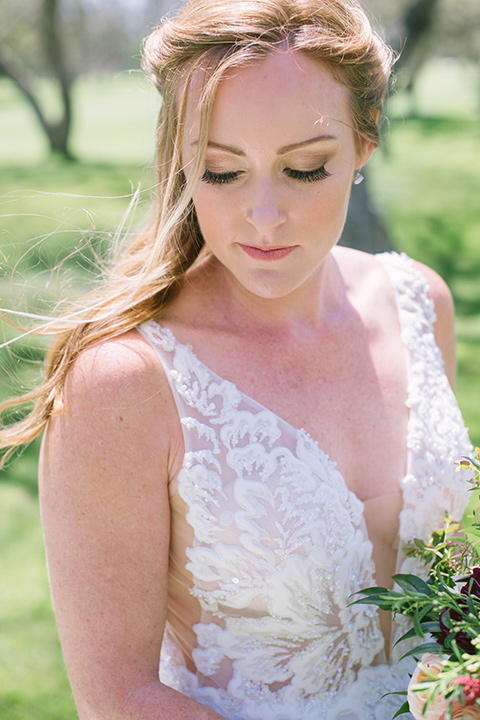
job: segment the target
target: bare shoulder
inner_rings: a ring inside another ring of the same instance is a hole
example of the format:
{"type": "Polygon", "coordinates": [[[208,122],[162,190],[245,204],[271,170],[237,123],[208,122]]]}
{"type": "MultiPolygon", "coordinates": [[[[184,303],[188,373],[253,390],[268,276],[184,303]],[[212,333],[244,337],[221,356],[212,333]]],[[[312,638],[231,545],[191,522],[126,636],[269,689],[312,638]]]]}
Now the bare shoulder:
{"type": "Polygon", "coordinates": [[[49,460],[64,463],[75,462],[75,467],[88,465],[88,457],[98,464],[102,459],[111,465],[115,465],[114,458],[118,455],[135,463],[146,457],[158,460],[160,455],[164,458],[169,455],[173,435],[169,430],[175,427],[175,407],[162,367],[153,349],[136,331],[131,331],[114,338],[107,339],[82,351],[73,364],[67,375],[64,391],[64,408],[61,414],[51,419],[44,443],[49,449],[49,460]],[[79,457],[81,448],[88,445],[90,449],[88,456],[79,457]]]}
{"type": "MultiPolygon", "coordinates": [[[[370,291],[379,290],[383,287],[385,291],[391,290],[391,286],[385,273],[382,265],[374,255],[349,248],[337,247],[335,251],[335,258],[347,278],[351,278],[351,282],[359,288],[366,287],[370,291]]],[[[421,272],[427,283],[429,290],[429,294],[433,301],[437,318],[437,324],[449,326],[453,323],[454,311],[452,296],[447,284],[433,269],[415,260],[415,267],[421,272]]]]}
{"type": "Polygon", "coordinates": [[[80,717],[120,717],[118,710],[132,691],[158,680],[158,661],[165,620],[170,530],[169,481],[173,473],[172,446],[175,435],[174,402],[160,364],[153,350],[135,330],[104,341],[81,352],[67,375],[64,410],[50,421],[42,447],[39,476],[41,510],[52,591],[62,646],[80,717]]]}
{"type": "Polygon", "coordinates": [[[153,386],[157,387],[162,375],[161,367],[152,348],[137,332],[133,330],[116,337],[106,339],[83,350],[74,362],[67,376],[66,393],[67,402],[74,400],[80,401],[90,394],[94,394],[97,399],[110,395],[114,403],[120,403],[129,397],[143,391],[148,392],[153,386]]]}
{"type": "MultiPolygon", "coordinates": [[[[351,249],[339,247],[335,249],[334,255],[353,292],[377,316],[380,309],[384,314],[396,312],[395,294],[383,266],[374,255],[351,249]],[[380,297],[382,301],[380,306],[378,301],[380,297]]],[[[415,262],[415,266],[424,277],[428,286],[430,296],[434,304],[436,319],[434,329],[436,342],[441,351],[444,360],[446,373],[452,386],[455,384],[456,372],[455,341],[454,332],[454,306],[451,293],[446,283],[434,270],[420,262],[415,262]]]]}
{"type": "Polygon", "coordinates": [[[350,290],[357,295],[365,296],[369,296],[374,299],[378,309],[378,294],[383,295],[383,301],[388,301],[389,296],[394,302],[394,296],[391,285],[388,280],[383,267],[372,254],[351,248],[347,248],[339,246],[335,248],[334,256],[350,290]]]}

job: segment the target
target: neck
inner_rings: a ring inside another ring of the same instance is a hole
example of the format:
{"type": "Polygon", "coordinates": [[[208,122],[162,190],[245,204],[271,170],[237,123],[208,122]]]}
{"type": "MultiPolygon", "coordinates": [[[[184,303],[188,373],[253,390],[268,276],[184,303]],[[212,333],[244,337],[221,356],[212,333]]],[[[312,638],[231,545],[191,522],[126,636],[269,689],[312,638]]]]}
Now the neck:
{"type": "Polygon", "coordinates": [[[232,327],[249,325],[253,324],[273,330],[287,330],[292,327],[297,331],[320,328],[340,313],[346,302],[346,290],[345,283],[334,256],[330,252],[322,264],[308,280],[289,294],[279,297],[264,297],[250,292],[223,266],[215,258],[209,257],[197,269],[195,274],[203,290],[214,287],[216,314],[221,313],[224,320],[232,327]]]}

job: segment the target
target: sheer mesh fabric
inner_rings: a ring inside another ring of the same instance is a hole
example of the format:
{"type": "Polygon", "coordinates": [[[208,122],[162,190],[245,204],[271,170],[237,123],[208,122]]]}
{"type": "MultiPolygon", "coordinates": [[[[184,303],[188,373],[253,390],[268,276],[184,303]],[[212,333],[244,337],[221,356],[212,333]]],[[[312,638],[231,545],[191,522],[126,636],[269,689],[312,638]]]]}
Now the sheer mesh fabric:
{"type": "MultiPolygon", "coordinates": [[[[365,521],[366,507],[347,487],[335,464],[303,429],[297,429],[200,363],[190,347],[178,343],[169,329],[151,321],[137,328],[158,354],[170,384],[183,430],[186,455],[171,497],[172,518],[168,616],[160,670],[161,680],[233,720],[390,720],[403,700],[384,694],[406,689],[411,661],[394,662],[403,651],[386,648],[375,608],[349,605],[352,594],[375,583],[372,550],[365,521]]],[[[400,515],[397,571],[425,572],[402,554],[401,547],[414,536],[424,537],[442,524],[445,509],[460,518],[468,499],[465,480],[453,464],[471,447],[433,335],[434,310],[425,281],[409,258],[392,253],[378,256],[395,288],[402,336],[408,360],[408,396],[407,471],[402,481],[403,505],[400,515]]],[[[370,501],[375,512],[384,498],[370,501]]],[[[393,631],[393,641],[404,628],[397,626],[393,631]]]]}

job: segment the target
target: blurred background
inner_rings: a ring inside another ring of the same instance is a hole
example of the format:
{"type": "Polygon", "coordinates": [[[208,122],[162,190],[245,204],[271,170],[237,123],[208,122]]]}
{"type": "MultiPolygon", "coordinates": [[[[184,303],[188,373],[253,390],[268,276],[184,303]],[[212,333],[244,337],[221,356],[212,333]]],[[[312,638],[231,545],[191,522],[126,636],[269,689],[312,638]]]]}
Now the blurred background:
{"type": "MultiPolygon", "coordinates": [[[[104,257],[136,189],[140,191],[135,216],[127,221],[123,232],[133,232],[146,213],[152,182],[154,131],[160,98],[140,71],[141,40],[160,19],[180,3],[157,0],[0,0],[0,307],[27,315],[3,315],[1,340],[9,342],[29,326],[28,313],[47,314],[60,299],[68,299],[89,288],[96,278],[96,259],[104,257]]],[[[456,301],[459,372],[457,395],[474,443],[480,445],[480,3],[476,0],[365,0],[375,25],[401,55],[397,65],[397,83],[387,108],[384,143],[368,166],[366,183],[355,189],[343,242],[371,251],[395,249],[433,266],[447,281],[456,301]]],[[[36,471],[38,443],[34,443],[0,475],[0,718],[7,720],[65,720],[76,717],[57,638],[49,594],[39,516],[36,471]]],[[[40,375],[45,341],[29,336],[0,349],[0,398],[28,388],[40,375]]]]}

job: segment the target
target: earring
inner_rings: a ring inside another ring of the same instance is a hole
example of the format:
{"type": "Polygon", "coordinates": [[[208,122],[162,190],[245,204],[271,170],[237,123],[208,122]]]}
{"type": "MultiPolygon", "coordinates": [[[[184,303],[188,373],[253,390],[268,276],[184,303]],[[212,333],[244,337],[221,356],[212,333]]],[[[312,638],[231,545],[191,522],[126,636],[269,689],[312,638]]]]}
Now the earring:
{"type": "Polygon", "coordinates": [[[357,185],[361,184],[364,180],[364,176],[362,174],[360,170],[356,170],[354,174],[353,184],[357,185]]]}

